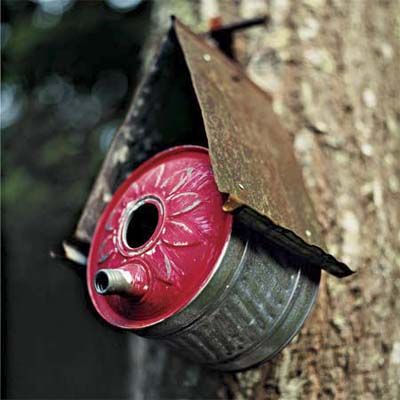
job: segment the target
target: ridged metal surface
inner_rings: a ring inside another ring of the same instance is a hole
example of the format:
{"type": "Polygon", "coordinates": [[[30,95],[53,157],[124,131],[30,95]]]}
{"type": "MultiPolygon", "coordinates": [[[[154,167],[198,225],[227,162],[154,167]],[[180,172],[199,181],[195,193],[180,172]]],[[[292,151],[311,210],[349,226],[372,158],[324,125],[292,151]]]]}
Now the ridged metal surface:
{"type": "Polygon", "coordinates": [[[320,273],[317,269],[308,267],[267,241],[261,234],[247,229],[248,224],[241,217],[237,217],[231,240],[216,274],[202,293],[185,309],[170,319],[143,332],[143,336],[150,336],[159,338],[188,357],[217,369],[236,370],[247,368],[273,356],[297,333],[313,305],[317,293],[320,273]]]}

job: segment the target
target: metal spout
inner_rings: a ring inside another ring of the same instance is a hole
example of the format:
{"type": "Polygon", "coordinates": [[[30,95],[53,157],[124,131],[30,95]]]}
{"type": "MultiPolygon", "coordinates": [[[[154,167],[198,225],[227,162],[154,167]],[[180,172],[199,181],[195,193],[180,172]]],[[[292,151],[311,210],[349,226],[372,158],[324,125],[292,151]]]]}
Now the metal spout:
{"type": "Polygon", "coordinates": [[[145,268],[141,265],[134,264],[136,265],[126,266],[114,269],[102,269],[97,272],[94,278],[94,286],[97,293],[101,295],[110,295],[115,294],[126,295],[139,298],[143,296],[147,291],[149,286],[148,281],[148,277],[145,268]]]}

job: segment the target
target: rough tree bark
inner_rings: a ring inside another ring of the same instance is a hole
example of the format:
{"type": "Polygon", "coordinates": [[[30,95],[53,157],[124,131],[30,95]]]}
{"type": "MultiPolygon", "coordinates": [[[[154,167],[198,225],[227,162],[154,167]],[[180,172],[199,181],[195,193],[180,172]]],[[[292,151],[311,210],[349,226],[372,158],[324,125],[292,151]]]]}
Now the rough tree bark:
{"type": "Polygon", "coordinates": [[[251,77],[261,86],[273,94],[277,111],[293,136],[294,144],[330,250],[359,272],[344,281],[325,276],[316,309],[297,339],[274,361],[257,370],[226,379],[229,394],[237,398],[371,398],[396,399],[400,397],[400,186],[400,101],[398,97],[400,92],[400,3],[396,1],[340,1],[308,0],[303,2],[243,0],[235,10],[227,2],[224,8],[234,14],[248,16],[254,13],[269,12],[271,19],[270,28],[249,32],[240,41],[242,56],[251,77]]]}
{"type": "MultiPolygon", "coordinates": [[[[396,399],[400,397],[400,109],[400,5],[399,1],[327,0],[306,0],[302,2],[283,0],[220,1],[220,11],[225,22],[268,12],[271,21],[267,28],[258,28],[244,34],[236,41],[240,57],[253,81],[274,95],[274,107],[293,137],[296,152],[325,234],[329,250],[357,270],[357,274],[342,281],[324,274],[317,307],[299,335],[276,359],[257,369],[224,377],[220,392],[222,397],[283,399],[330,398],[396,399]]],[[[198,25],[202,16],[197,4],[193,2],[190,13],[198,25]]],[[[185,14],[181,18],[190,24],[185,14]]]]}

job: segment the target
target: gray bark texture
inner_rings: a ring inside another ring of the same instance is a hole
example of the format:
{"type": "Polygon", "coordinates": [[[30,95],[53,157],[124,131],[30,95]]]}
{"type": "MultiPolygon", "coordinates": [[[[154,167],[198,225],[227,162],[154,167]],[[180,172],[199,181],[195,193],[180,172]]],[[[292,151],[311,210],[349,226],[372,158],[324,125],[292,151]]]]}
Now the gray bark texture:
{"type": "MultiPolygon", "coordinates": [[[[243,18],[267,13],[271,19],[267,27],[256,28],[239,35],[236,44],[240,60],[253,80],[274,97],[274,108],[292,135],[296,152],[330,251],[358,271],[351,278],[340,280],[324,274],[317,307],[299,335],[277,358],[257,369],[223,377],[219,393],[222,398],[253,399],[305,399],[324,398],[347,399],[400,399],[400,121],[400,1],[322,0],[288,1],[284,0],[218,1],[223,22],[231,22],[243,18]]],[[[195,29],[204,25],[204,14],[210,1],[194,2],[180,13],[178,0],[175,13],[195,29]]],[[[168,7],[160,6],[160,12],[170,12],[168,7]]]]}
{"type": "Polygon", "coordinates": [[[339,280],[325,274],[316,309],[297,338],[275,360],[256,370],[229,378],[226,383],[235,398],[267,398],[272,399],[329,398],[400,399],[400,187],[400,83],[400,3],[396,1],[339,1],[309,0],[304,2],[243,0],[237,10],[240,16],[268,11],[272,21],[267,29],[249,31],[240,41],[243,60],[251,77],[274,97],[276,111],[293,136],[295,148],[330,251],[357,270],[357,274],[347,279],[339,280]]]}

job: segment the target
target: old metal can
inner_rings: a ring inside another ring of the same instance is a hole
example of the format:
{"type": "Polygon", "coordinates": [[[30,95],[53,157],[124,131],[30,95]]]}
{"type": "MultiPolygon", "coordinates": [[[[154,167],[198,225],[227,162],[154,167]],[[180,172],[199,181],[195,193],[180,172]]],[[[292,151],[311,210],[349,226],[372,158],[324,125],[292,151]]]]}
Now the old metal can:
{"type": "Polygon", "coordinates": [[[255,365],[272,357],[284,347],[300,329],[315,301],[319,285],[320,271],[270,243],[264,235],[251,225],[251,214],[243,212],[233,215],[221,210],[226,197],[217,190],[206,148],[191,146],[182,146],[161,153],[144,163],[130,175],[117,191],[98,222],[90,251],[87,275],[89,293],[95,307],[101,316],[112,325],[131,330],[142,336],[160,340],[194,360],[219,370],[241,370],[255,365]]]}

